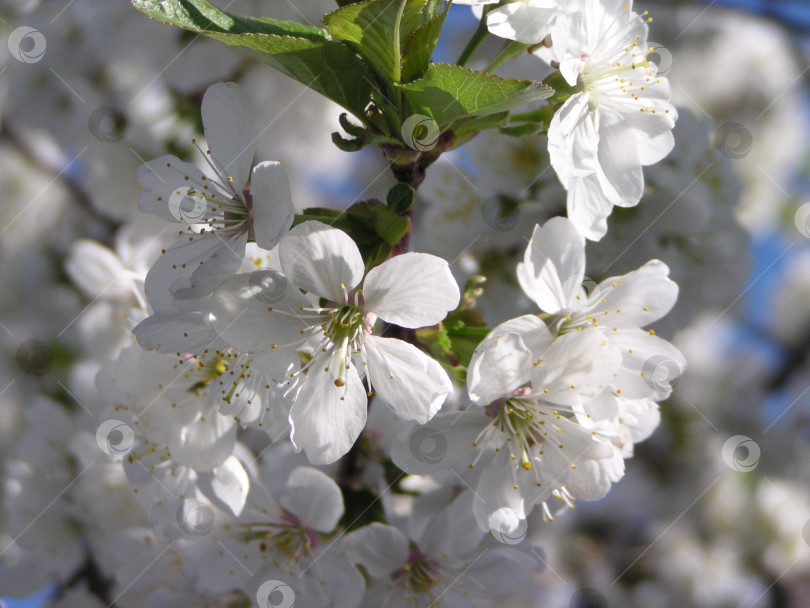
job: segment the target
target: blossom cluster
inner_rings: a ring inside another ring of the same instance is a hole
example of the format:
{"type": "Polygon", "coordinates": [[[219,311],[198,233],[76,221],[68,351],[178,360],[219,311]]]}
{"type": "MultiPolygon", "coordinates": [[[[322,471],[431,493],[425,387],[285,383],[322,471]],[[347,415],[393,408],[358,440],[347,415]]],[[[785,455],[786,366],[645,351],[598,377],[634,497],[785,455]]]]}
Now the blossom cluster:
{"type": "MultiPolygon", "coordinates": [[[[557,94],[548,101],[544,132],[531,134],[541,161],[532,174],[551,166],[557,180],[533,180],[533,197],[559,189],[561,208],[520,220],[526,243],[504,232],[521,260],[463,285],[466,240],[450,252],[435,244],[455,238],[449,218],[455,204],[429,176],[422,190],[433,207],[415,206],[412,238],[399,239],[381,261],[368,253],[365,242],[332,215],[302,212],[281,161],[258,159],[253,100],[233,81],[210,85],[201,100],[202,134],[182,153],[158,155],[138,168],[139,210],[163,223],[120,228],[113,250],[91,240],[78,241],[66,262],[66,273],[92,302],[79,325],[94,363],[79,371],[95,434],[46,398],[37,404],[25,442],[56,444],[58,437],[75,436],[70,445],[60,446],[53,475],[62,481],[103,464],[99,482],[119,521],[98,505],[92,544],[98,567],[114,584],[113,603],[123,606],[335,606],[471,606],[505,597],[531,583],[546,564],[530,540],[545,535],[562,511],[604,497],[625,474],[625,462],[660,423],[659,407],[687,367],[683,353],[653,329],[676,305],[679,289],[652,244],[632,270],[611,273],[613,249],[634,244],[634,233],[612,242],[607,229],[615,207],[645,210],[648,200],[694,177],[690,149],[645,174],[643,168],[660,162],[674,149],[678,112],[671,102],[668,80],[649,57],[648,16],[633,11],[632,2],[608,0],[457,1],[472,6],[492,34],[526,46],[557,94]],[[503,323],[484,322],[487,297],[503,323]],[[98,541],[116,529],[114,551],[98,541]],[[419,224],[422,211],[438,221],[419,224]]],[[[40,506],[38,473],[55,464],[40,455],[16,464],[9,500],[22,542],[10,541],[4,572],[23,571],[29,564],[28,546],[46,545],[47,535],[24,537],[24,515],[40,506]]],[[[61,581],[82,567],[83,539],[71,528],[79,518],[73,507],[48,513],[49,530],[68,539],[57,551],[36,556],[61,581]]],[[[516,161],[506,170],[479,163],[492,192],[507,189],[516,161]]],[[[686,235],[697,239],[711,232],[709,220],[686,235]]],[[[685,112],[678,129],[701,130],[685,112]]],[[[469,147],[492,140],[494,131],[479,134],[469,147]]],[[[483,252],[474,271],[485,275],[488,260],[483,252]]]]}

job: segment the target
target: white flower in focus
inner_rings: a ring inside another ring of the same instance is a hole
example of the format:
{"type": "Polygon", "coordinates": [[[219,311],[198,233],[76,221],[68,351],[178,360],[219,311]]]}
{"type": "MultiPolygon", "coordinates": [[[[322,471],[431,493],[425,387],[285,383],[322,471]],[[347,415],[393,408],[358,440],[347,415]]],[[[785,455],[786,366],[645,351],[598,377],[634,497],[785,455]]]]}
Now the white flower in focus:
{"type": "Polygon", "coordinates": [[[593,327],[601,330],[607,339],[622,352],[623,365],[612,382],[618,397],[633,399],[650,397],[660,401],[671,394],[671,384],[685,370],[686,362],[680,351],[668,342],[641,328],[653,323],[668,313],[677,301],[678,285],[668,278],[669,269],[662,261],[652,260],[636,270],[621,276],[607,278],[587,293],[583,286],[585,265],[584,239],[572,222],[564,218],[552,218],[542,227],[536,226],[522,262],[517,267],[518,281],[524,292],[546,313],[553,316],[548,322],[554,332],[562,334],[593,327]]]}
{"type": "Polygon", "coordinates": [[[263,285],[268,279],[267,272],[233,276],[215,291],[212,307],[212,323],[220,337],[236,349],[264,357],[265,370],[280,382],[293,380],[295,396],[290,415],[292,441],[298,449],[304,449],[311,462],[319,464],[334,462],[349,450],[366,422],[367,395],[361,378],[364,374],[370,390],[392,407],[400,418],[425,423],[438,411],[453,386],[448,376],[437,362],[406,341],[372,335],[376,318],[409,329],[435,325],[457,306],[461,295],[445,260],[428,254],[408,253],[394,257],[364,274],[363,258],[353,240],[342,231],[311,220],[295,228],[282,240],[279,250],[284,275],[279,275],[268,293],[263,285]],[[295,373],[287,373],[291,362],[299,361],[299,352],[306,352],[310,360],[295,373]],[[320,298],[321,303],[313,304],[301,291],[320,298]]]}
{"type": "Polygon", "coordinates": [[[566,82],[577,90],[554,115],[549,128],[549,150],[551,163],[568,194],[568,215],[583,235],[592,240],[600,240],[607,230],[606,220],[614,205],[629,207],[639,203],[644,187],[643,166],[654,164],[666,156],[675,143],[671,132],[678,114],[670,102],[670,88],[667,78],[658,75],[656,66],[648,61],[647,25],[642,17],[632,11],[632,2],[613,0],[578,0],[579,10],[572,9],[558,16],[551,32],[552,45],[535,51],[538,56],[559,69],[566,82]]]}
{"type": "Polygon", "coordinates": [[[194,166],[173,156],[164,156],[142,165],[138,172],[139,182],[145,189],[140,198],[141,211],[156,214],[170,221],[179,221],[187,226],[180,241],[165,251],[147,275],[145,287],[150,303],[157,312],[171,310],[175,299],[194,299],[210,294],[219,283],[240,267],[249,238],[265,249],[272,249],[292,224],[294,211],[287,179],[279,163],[270,161],[261,162],[252,169],[255,137],[253,121],[246,96],[235,83],[218,83],[207,89],[201,110],[208,150],[205,156],[213,175],[207,175],[194,166]]]}
{"type": "Polygon", "coordinates": [[[413,444],[415,434],[412,428],[402,432],[394,446],[392,457],[401,468],[412,474],[428,473],[452,467],[459,475],[474,475],[475,500],[472,508],[480,527],[509,539],[537,503],[542,506],[544,519],[553,521],[553,509],[548,504],[553,498],[572,508],[575,498],[594,500],[605,495],[612,484],[624,474],[622,457],[606,437],[616,433],[609,424],[604,425],[605,434],[581,423],[593,417],[587,405],[607,388],[620,366],[621,356],[599,331],[589,329],[554,338],[541,320],[530,314],[499,325],[476,350],[468,368],[468,393],[476,406],[462,413],[441,414],[430,423],[430,429],[444,438],[448,448],[442,458],[426,459],[413,444]]]}

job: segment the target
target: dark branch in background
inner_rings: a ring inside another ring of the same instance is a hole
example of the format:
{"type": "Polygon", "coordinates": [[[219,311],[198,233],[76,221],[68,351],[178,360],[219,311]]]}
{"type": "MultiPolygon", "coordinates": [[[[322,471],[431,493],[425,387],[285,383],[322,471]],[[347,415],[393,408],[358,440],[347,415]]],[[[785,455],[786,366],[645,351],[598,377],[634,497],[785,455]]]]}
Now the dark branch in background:
{"type": "Polygon", "coordinates": [[[113,236],[121,226],[121,221],[108,215],[94,205],[90,196],[83,184],[63,171],[64,167],[58,166],[38,153],[34,145],[21,131],[10,124],[8,120],[3,120],[0,124],[0,139],[6,140],[10,144],[30,163],[40,170],[55,178],[68,190],[71,202],[79,207],[101,230],[104,236],[102,240],[108,245],[112,245],[113,236]]]}
{"type": "Polygon", "coordinates": [[[794,374],[807,368],[810,363],[810,320],[794,334],[796,339],[786,342],[776,336],[768,329],[751,322],[742,320],[741,328],[759,340],[775,347],[780,351],[781,359],[780,363],[764,380],[764,386],[770,392],[783,388],[788,384],[794,374]]]}
{"type": "Polygon", "coordinates": [[[63,598],[66,593],[70,590],[82,588],[98,598],[108,608],[116,608],[111,597],[113,586],[113,581],[104,575],[93,558],[88,553],[84,563],[80,567],[67,581],[59,585],[54,595],[51,599],[51,602],[57,601],[63,598]]]}

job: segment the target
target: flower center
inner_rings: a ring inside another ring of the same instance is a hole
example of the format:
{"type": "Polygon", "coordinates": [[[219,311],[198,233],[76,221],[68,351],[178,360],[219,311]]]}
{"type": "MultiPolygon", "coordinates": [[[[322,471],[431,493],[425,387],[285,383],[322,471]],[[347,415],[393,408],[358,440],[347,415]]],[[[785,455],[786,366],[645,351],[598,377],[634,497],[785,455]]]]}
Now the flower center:
{"type": "Polygon", "coordinates": [[[271,549],[279,551],[288,558],[297,561],[308,554],[310,550],[318,546],[318,539],[316,534],[306,528],[294,517],[285,517],[286,522],[246,524],[248,531],[247,540],[260,540],[259,548],[263,553],[271,549]]]}
{"type": "Polygon", "coordinates": [[[502,432],[510,437],[508,441],[513,460],[520,459],[522,467],[526,470],[532,469],[531,456],[532,448],[538,444],[544,442],[543,436],[548,434],[543,428],[546,423],[533,413],[537,408],[537,404],[532,400],[516,398],[506,400],[496,416],[495,424],[502,432]]]}
{"type": "Polygon", "coordinates": [[[407,565],[396,575],[396,579],[406,588],[418,593],[427,592],[433,587],[439,583],[441,570],[438,563],[415,551],[410,556],[407,565]]]}
{"type": "Polygon", "coordinates": [[[328,314],[328,320],[324,326],[324,333],[333,345],[332,359],[330,365],[337,374],[334,384],[339,387],[345,386],[344,375],[350,364],[351,356],[360,352],[361,340],[367,329],[367,325],[364,311],[353,305],[345,304],[330,310],[328,314]]]}

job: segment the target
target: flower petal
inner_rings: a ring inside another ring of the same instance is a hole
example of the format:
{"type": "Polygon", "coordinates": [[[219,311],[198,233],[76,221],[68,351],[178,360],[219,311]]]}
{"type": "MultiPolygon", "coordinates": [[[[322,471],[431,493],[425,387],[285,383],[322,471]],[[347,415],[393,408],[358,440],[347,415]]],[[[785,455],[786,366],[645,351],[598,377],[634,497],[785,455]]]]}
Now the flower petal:
{"type": "Polygon", "coordinates": [[[216,350],[221,342],[212,328],[206,321],[206,314],[199,312],[191,312],[162,315],[152,315],[137,325],[133,330],[133,334],[141,347],[147,350],[153,350],[163,353],[201,353],[207,349],[212,351],[216,350]]]}
{"type": "MultiPolygon", "coordinates": [[[[140,185],[144,188],[139,197],[139,210],[143,213],[150,213],[155,214],[168,221],[173,222],[182,221],[178,209],[171,210],[170,202],[178,189],[188,187],[202,191],[210,182],[203,172],[195,166],[179,159],[172,155],[165,155],[142,164],[137,170],[137,178],[140,185]]],[[[223,196],[214,190],[210,190],[209,196],[223,196]]],[[[205,216],[201,216],[198,220],[203,221],[205,216]]]]}
{"type": "Polygon", "coordinates": [[[668,278],[669,269],[666,264],[658,260],[651,260],[640,268],[622,276],[605,279],[590,294],[587,306],[581,313],[590,314],[597,318],[601,327],[622,329],[643,327],[658,320],[669,312],[675,304],[678,294],[678,285],[668,278]]]}
{"type": "Polygon", "coordinates": [[[299,288],[335,302],[345,303],[345,296],[341,284],[349,291],[355,288],[363,278],[364,270],[364,262],[355,242],[345,232],[316,221],[307,221],[293,228],[282,241],[279,247],[280,262],[285,273],[292,283],[299,288]]]}
{"type": "Polygon", "coordinates": [[[330,477],[315,468],[301,466],[295,469],[290,475],[279,500],[280,504],[289,512],[298,518],[304,526],[310,529],[325,533],[333,531],[344,511],[343,497],[340,489],[330,477]]]}
{"type": "Polygon", "coordinates": [[[91,298],[102,297],[112,299],[123,299],[135,293],[135,288],[132,273],[126,269],[117,255],[111,250],[97,242],[89,239],[79,239],[72,245],[69,256],[65,264],[65,269],[75,283],[91,298]]]}
{"type": "Polygon", "coordinates": [[[325,371],[326,360],[312,365],[290,411],[291,439],[297,450],[304,450],[312,464],[329,464],[337,460],[349,451],[365,425],[367,414],[367,397],[365,389],[353,365],[346,372],[344,386],[339,387],[334,384],[333,375],[325,371]]]}
{"type": "Polygon", "coordinates": [[[343,550],[352,562],[363,566],[373,578],[382,578],[389,574],[401,569],[406,565],[409,554],[408,540],[403,533],[393,526],[376,523],[372,523],[346,535],[343,541],[343,550]]]}
{"type": "Polygon", "coordinates": [[[517,271],[518,280],[522,289],[543,311],[553,314],[560,313],[577,306],[578,298],[582,301],[585,260],[585,244],[584,239],[572,222],[564,218],[552,218],[543,226],[536,226],[526,251],[523,262],[518,264],[517,271]]]}
{"type": "Polygon", "coordinates": [[[487,25],[489,32],[493,35],[527,44],[535,44],[543,41],[550,29],[550,25],[554,17],[560,10],[559,2],[555,0],[532,0],[532,3],[522,2],[510,3],[495,9],[487,14],[487,25]]]}
{"type": "Polygon", "coordinates": [[[593,328],[562,335],[555,340],[545,353],[540,363],[533,368],[532,385],[534,393],[543,400],[562,405],[579,405],[601,393],[610,383],[620,366],[621,358],[617,348],[612,347],[602,332],[593,328]]]}
{"type": "Polygon", "coordinates": [[[198,477],[198,484],[205,495],[217,506],[226,511],[230,511],[234,516],[238,517],[244,508],[250,486],[249,478],[241,462],[235,456],[231,455],[221,464],[214,468],[212,472],[200,473],[198,477]]]}
{"type": "Polygon", "coordinates": [[[239,85],[229,82],[214,84],[208,88],[202,100],[201,113],[206,141],[211,153],[210,156],[224,173],[223,178],[232,177],[231,185],[239,194],[245,189],[253,160],[255,137],[255,127],[249,100],[239,85]]]}
{"type": "Polygon", "coordinates": [[[500,333],[494,337],[485,339],[476,349],[471,359],[468,369],[467,385],[470,398],[479,405],[485,406],[497,400],[510,396],[514,390],[529,381],[533,369],[531,352],[527,347],[518,333],[500,333]]]}
{"type": "Polygon", "coordinates": [[[623,399],[619,401],[619,418],[622,424],[627,430],[631,443],[637,443],[646,439],[651,435],[660,423],[661,418],[658,404],[649,399],[641,399],[635,400],[623,399]]]}
{"type": "Polygon", "coordinates": [[[223,416],[214,410],[206,415],[201,415],[191,424],[174,433],[170,442],[171,455],[174,460],[197,471],[209,471],[220,465],[231,455],[236,439],[237,426],[232,417],[223,416]]]}
{"type": "Polygon", "coordinates": [[[581,177],[591,174],[596,170],[599,134],[589,112],[589,99],[586,93],[577,93],[567,100],[555,114],[549,126],[548,139],[549,159],[562,184],[567,188],[569,179],[575,177],[581,177]]]}
{"type": "Polygon", "coordinates": [[[658,402],[668,398],[672,391],[672,387],[686,369],[686,359],[676,347],[667,341],[640,329],[623,329],[609,334],[609,339],[612,345],[618,348],[622,356],[622,364],[612,383],[622,397],[630,399],[650,398],[658,402]]]}
{"type": "Polygon", "coordinates": [[[200,298],[211,294],[219,284],[238,269],[241,263],[247,239],[247,234],[242,234],[234,241],[227,241],[215,233],[195,234],[189,233],[159,256],[147,274],[144,285],[146,296],[154,311],[160,313],[176,311],[177,298],[186,299],[200,298]]]}
{"type": "Polygon", "coordinates": [[[607,217],[612,213],[613,203],[606,197],[598,177],[595,173],[590,175],[571,179],[568,187],[567,204],[567,213],[570,220],[584,237],[593,241],[599,241],[607,232],[607,217]]]}
{"type": "Polygon", "coordinates": [[[605,196],[612,204],[627,207],[636,205],[640,200],[644,186],[644,178],[634,131],[621,114],[600,107],[598,160],[599,168],[597,175],[605,196]]]}
{"type": "Polygon", "coordinates": [[[367,336],[364,342],[369,383],[378,396],[389,405],[400,418],[424,424],[436,414],[453,389],[452,382],[440,364],[414,346],[398,339],[375,336],[367,336]]]}
{"type": "Polygon", "coordinates": [[[486,339],[488,340],[500,335],[508,333],[515,333],[519,335],[523,341],[524,345],[531,351],[533,360],[540,358],[542,354],[550,345],[554,338],[547,326],[537,315],[525,315],[509,320],[498,325],[487,335],[486,339]]]}
{"type": "Polygon", "coordinates": [[[250,213],[252,220],[252,226],[256,242],[261,247],[268,250],[273,248],[292,225],[295,212],[291,196],[289,184],[285,173],[280,163],[273,161],[266,161],[256,165],[252,172],[250,192],[252,197],[252,207],[250,213]]]}
{"type": "Polygon", "coordinates": [[[476,459],[474,443],[477,437],[491,420],[481,411],[474,408],[462,413],[447,413],[439,414],[426,425],[410,425],[398,434],[392,446],[391,457],[395,464],[408,474],[415,475],[427,474],[451,468],[464,469],[476,459]]]}
{"type": "Polygon", "coordinates": [[[459,289],[446,261],[434,255],[410,252],[390,259],[369,271],[363,286],[364,308],[386,321],[407,328],[417,328],[435,325],[445,318],[448,312],[456,308],[460,299],[459,289]]]}
{"type": "Polygon", "coordinates": [[[305,341],[306,337],[299,332],[309,326],[308,322],[295,316],[300,306],[308,306],[308,302],[298,290],[286,283],[284,276],[273,271],[259,271],[254,273],[235,275],[228,279],[215,291],[211,301],[211,323],[221,338],[236,349],[247,352],[264,353],[276,350],[273,345],[281,349],[293,349],[305,341]],[[278,288],[269,286],[272,280],[278,288]]]}

